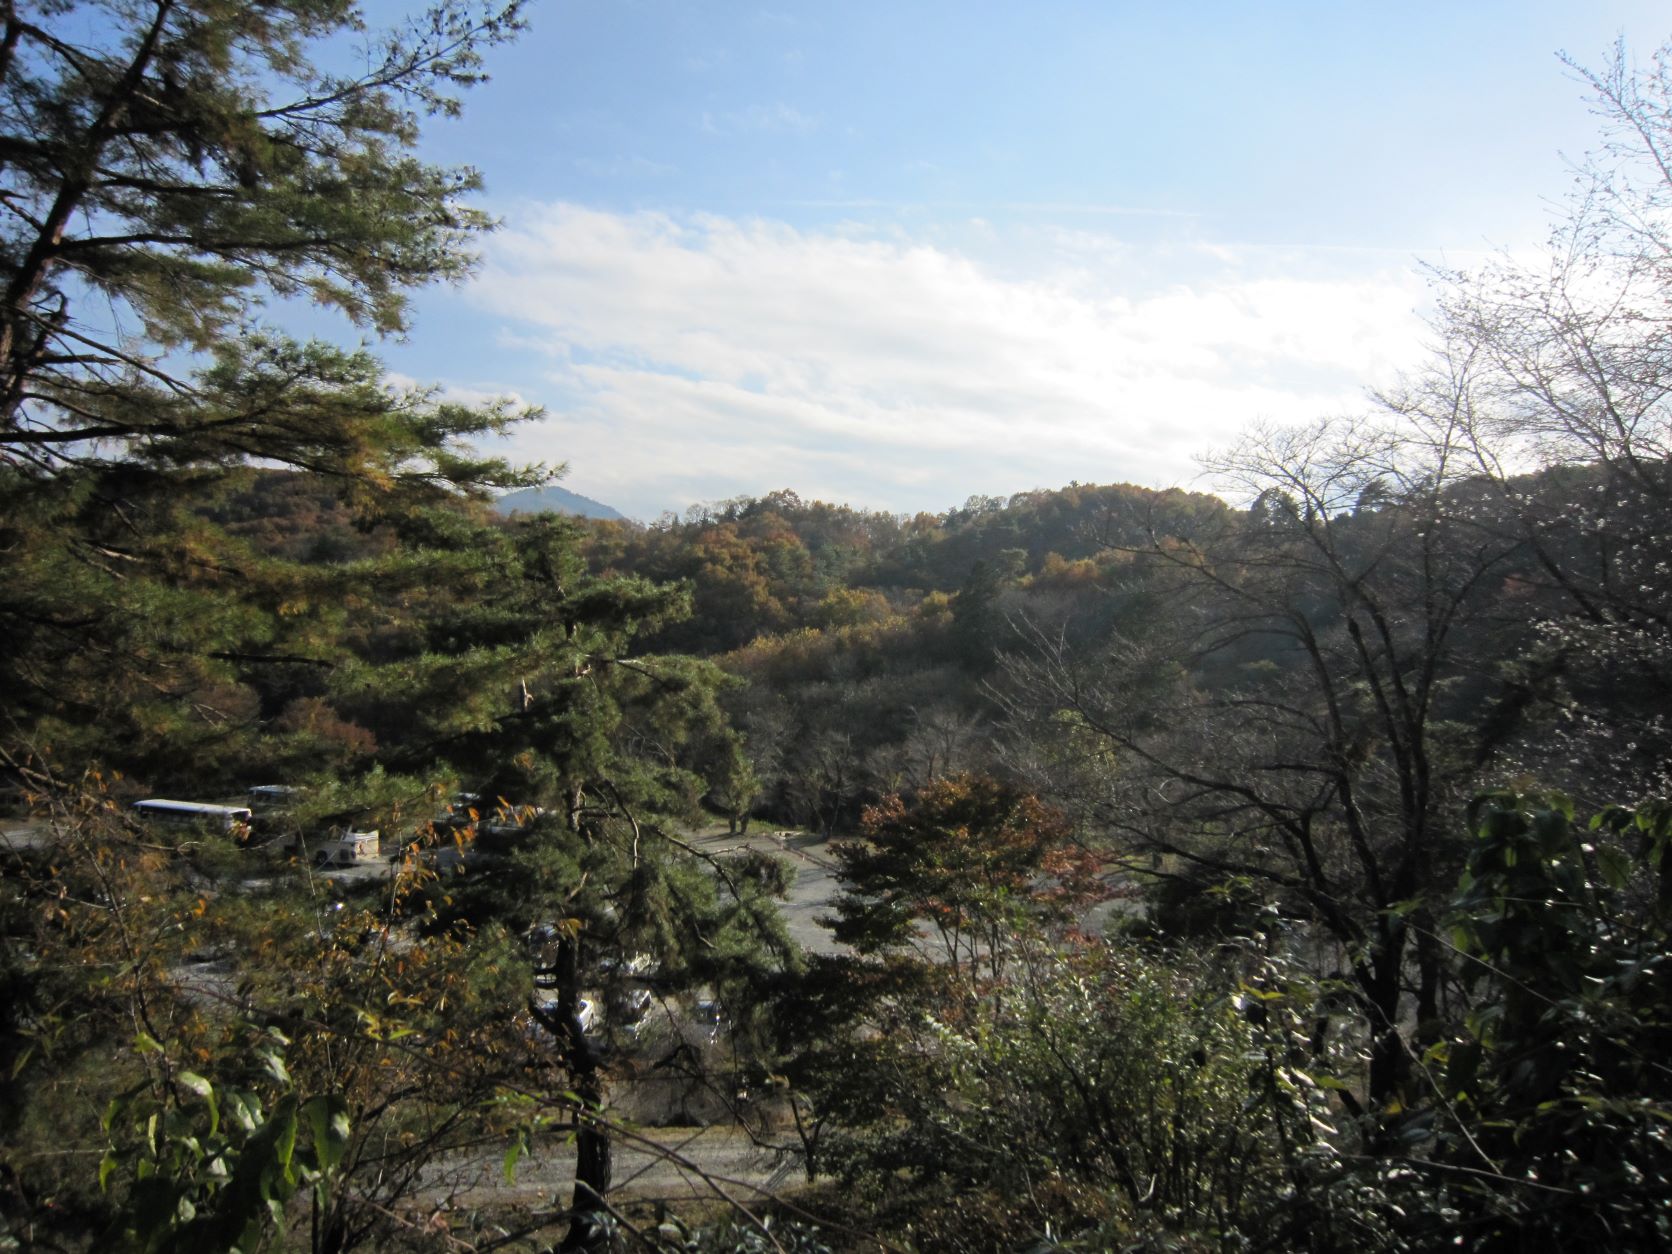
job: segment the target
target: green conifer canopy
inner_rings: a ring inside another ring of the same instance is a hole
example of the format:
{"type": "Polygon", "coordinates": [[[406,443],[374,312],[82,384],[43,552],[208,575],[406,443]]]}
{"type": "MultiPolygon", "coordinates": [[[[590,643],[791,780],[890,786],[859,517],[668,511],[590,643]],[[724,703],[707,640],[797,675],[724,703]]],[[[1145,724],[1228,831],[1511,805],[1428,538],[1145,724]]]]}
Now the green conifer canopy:
{"type": "Polygon", "coordinates": [[[503,407],[476,412],[432,405],[429,395],[386,396],[370,359],[261,334],[257,321],[276,299],[302,298],[338,309],[355,324],[383,335],[403,329],[408,290],[468,273],[471,239],[491,223],[464,199],[480,184],[476,171],[428,165],[413,154],[422,116],[455,111],[457,91],[479,81],[481,51],[518,30],[517,6],[444,0],[401,32],[373,34],[348,0],[4,0],[0,65],[0,464],[32,478],[123,459],[166,466],[257,457],[354,476],[384,476],[418,455],[447,480],[467,480],[484,469],[453,453],[432,458],[455,437],[498,429],[513,416],[503,407]]]}

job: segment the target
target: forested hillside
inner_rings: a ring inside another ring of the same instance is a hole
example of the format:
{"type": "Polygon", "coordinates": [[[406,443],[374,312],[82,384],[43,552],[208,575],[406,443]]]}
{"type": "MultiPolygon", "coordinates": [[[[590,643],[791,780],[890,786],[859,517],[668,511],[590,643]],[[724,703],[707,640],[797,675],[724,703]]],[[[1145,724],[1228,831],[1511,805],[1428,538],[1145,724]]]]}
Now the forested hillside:
{"type": "Polygon", "coordinates": [[[999,689],[1006,660],[1027,656],[1039,632],[1087,643],[1106,637],[1123,616],[1143,615],[1147,589],[1129,551],[1156,531],[1187,530],[1229,513],[1216,497],[1118,486],[1075,486],[1002,500],[975,498],[945,515],[901,518],[799,499],[790,491],[703,508],[650,529],[592,526],[584,543],[588,562],[601,573],[637,573],[690,586],[693,614],[656,637],[659,644],[713,658],[744,683],[722,697],[746,738],[759,790],[754,807],[766,817],[831,833],[853,827],[864,804],[948,774],[993,768],[1006,756],[1008,720],[999,689]]]}
{"type": "Polygon", "coordinates": [[[0,153],[7,166],[0,321],[0,766],[7,790],[0,884],[0,1242],[25,1250],[413,1249],[1652,1250],[1672,1244],[1672,1018],[1672,449],[1668,440],[1672,59],[1586,77],[1608,130],[1544,258],[1441,277],[1435,356],[1360,415],[1251,431],[1208,463],[1218,494],[1079,483],[907,517],[775,493],[703,506],[656,523],[498,514],[498,495],[548,478],[482,451],[539,412],[390,383],[374,355],[271,330],[270,311],[305,295],[371,332],[399,331],[414,288],[467,274],[486,216],[468,206],[476,176],[419,158],[423,120],[453,111],[520,13],[451,3],[384,38],[359,78],[315,68],[309,51],[361,28],[344,4],[151,2],[8,8],[0,55],[0,153]],[[669,1200],[617,1165],[633,1149],[703,1185],[669,1200]],[[720,1127],[747,1179],[695,1147],[720,1127]]]}

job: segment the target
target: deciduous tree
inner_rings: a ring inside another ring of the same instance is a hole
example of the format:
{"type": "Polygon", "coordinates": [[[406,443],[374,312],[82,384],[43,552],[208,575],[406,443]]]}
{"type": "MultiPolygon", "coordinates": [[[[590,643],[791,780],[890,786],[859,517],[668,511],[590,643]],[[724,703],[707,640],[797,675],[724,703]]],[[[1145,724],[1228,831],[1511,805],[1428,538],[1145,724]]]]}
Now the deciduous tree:
{"type": "Polygon", "coordinates": [[[1409,910],[1429,919],[1461,856],[1451,833],[1483,760],[1493,751],[1483,712],[1502,694],[1493,659],[1509,652],[1515,633],[1498,620],[1501,586],[1517,570],[1518,542],[1480,524],[1447,449],[1373,422],[1345,422],[1255,435],[1215,464],[1254,504],[1250,511],[1125,547],[1161,582],[1156,614],[1095,652],[1040,633],[1034,658],[1013,668],[1015,705],[1045,716],[1035,726],[1071,756],[1100,740],[1109,752],[1101,814],[1133,848],[1178,860],[1201,884],[1246,877],[1340,944],[1338,960],[1351,974],[1371,1041],[1369,1091],[1376,1106],[1394,1101],[1410,1062],[1402,1024],[1438,1020],[1445,968],[1441,951],[1406,925],[1409,910]]]}

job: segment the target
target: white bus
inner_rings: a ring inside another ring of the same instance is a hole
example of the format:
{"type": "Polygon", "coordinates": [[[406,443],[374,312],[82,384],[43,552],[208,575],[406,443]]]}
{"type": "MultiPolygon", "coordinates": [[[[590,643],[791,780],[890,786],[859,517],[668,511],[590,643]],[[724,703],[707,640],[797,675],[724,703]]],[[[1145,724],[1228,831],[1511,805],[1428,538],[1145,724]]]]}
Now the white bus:
{"type": "Polygon", "coordinates": [[[145,820],[180,826],[201,826],[215,829],[228,834],[247,835],[253,815],[250,807],[161,799],[148,799],[135,802],[131,808],[135,815],[145,820]]]}

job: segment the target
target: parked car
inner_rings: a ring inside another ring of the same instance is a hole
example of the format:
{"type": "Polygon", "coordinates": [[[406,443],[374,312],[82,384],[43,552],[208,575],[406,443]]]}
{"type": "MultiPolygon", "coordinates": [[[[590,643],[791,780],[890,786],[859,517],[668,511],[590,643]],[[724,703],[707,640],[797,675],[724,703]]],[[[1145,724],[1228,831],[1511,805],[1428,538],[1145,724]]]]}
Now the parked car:
{"type": "MultiPolygon", "coordinates": [[[[592,1034],[600,1024],[600,1018],[596,1004],[590,998],[581,998],[577,1003],[576,1016],[583,1034],[592,1034]]],[[[561,1001],[555,998],[546,998],[537,1003],[541,1011],[550,1016],[557,1016],[560,1012],[561,1001]]],[[[535,1022],[536,1028],[543,1028],[544,1024],[536,1018],[535,1022]]]]}
{"type": "Polygon", "coordinates": [[[698,996],[685,1018],[684,1038],[694,1044],[701,1040],[709,1044],[716,1043],[726,1031],[727,1023],[724,1009],[720,1002],[711,996],[698,996]]]}

